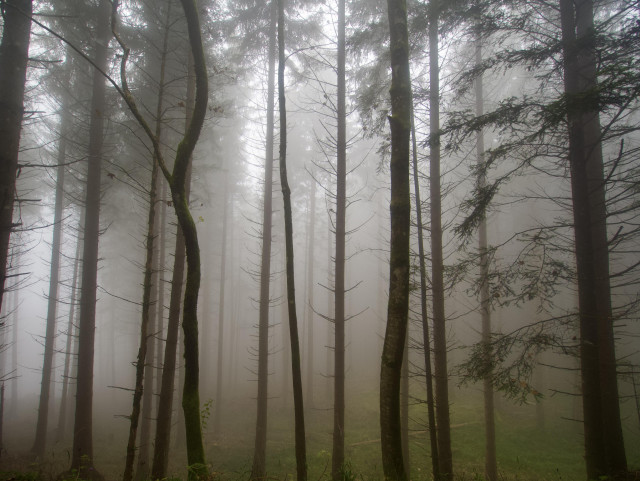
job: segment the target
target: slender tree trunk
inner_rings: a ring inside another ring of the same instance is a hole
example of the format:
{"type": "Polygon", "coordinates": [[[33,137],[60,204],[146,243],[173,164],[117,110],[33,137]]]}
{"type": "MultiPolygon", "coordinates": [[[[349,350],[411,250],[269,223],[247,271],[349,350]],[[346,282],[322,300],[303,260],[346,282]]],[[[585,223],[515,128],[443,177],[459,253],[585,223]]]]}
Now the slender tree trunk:
{"type": "MultiPolygon", "coordinates": [[[[143,285],[142,312],[140,331],[140,342],[136,364],[136,375],[127,451],[123,481],[131,481],[133,477],[133,472],[136,449],[136,438],[142,400],[142,414],[148,420],[143,419],[140,439],[141,443],[136,476],[137,479],[146,479],[148,475],[148,446],[153,388],[153,372],[147,361],[147,354],[153,342],[155,318],[153,292],[157,287],[154,283],[154,276],[157,280],[153,267],[157,265],[157,250],[155,243],[158,234],[157,203],[159,180],[158,172],[159,168],[157,156],[153,155],[152,159],[146,241],[146,255],[143,285]],[[148,326],[152,327],[150,335],[148,326]]],[[[155,135],[160,140],[162,132],[162,121],[164,97],[164,84],[166,57],[168,48],[169,24],[172,2],[168,1],[165,21],[163,43],[161,54],[157,101],[155,135]]]]}
{"type": "Polygon", "coordinates": [[[258,382],[256,430],[251,480],[262,479],[266,477],[266,443],[267,421],[268,379],[268,342],[271,264],[272,207],[273,183],[274,111],[276,43],[277,13],[277,0],[272,0],[270,11],[271,16],[269,29],[268,66],[267,118],[266,133],[264,195],[263,201],[262,244],[260,276],[260,288],[258,338],[258,382]]]}
{"type": "Polygon", "coordinates": [[[626,456],[621,425],[617,381],[612,310],[610,292],[605,183],[599,115],[588,102],[576,100],[597,90],[597,70],[596,35],[594,25],[593,3],[589,0],[580,0],[573,3],[566,0],[560,0],[564,62],[564,84],[570,107],[568,112],[569,134],[569,160],[571,177],[578,284],[581,346],[580,350],[583,394],[584,428],[587,474],[590,479],[602,476],[623,477],[627,470],[626,456]]]}
{"type": "MultiPolygon", "coordinates": [[[[45,453],[48,423],[49,404],[56,329],[56,321],[58,302],[59,274],[60,269],[61,245],[63,231],[62,218],[64,203],[65,162],[66,156],[66,139],[71,121],[70,117],[68,96],[65,96],[62,104],[60,138],[58,146],[56,190],[54,212],[52,249],[51,254],[50,281],[49,287],[44,356],[38,414],[35,438],[31,451],[36,459],[42,460],[45,453]]],[[[71,74],[71,56],[67,54],[67,64],[64,72],[63,83],[67,84],[70,80],[71,74]]]]}
{"type": "Polygon", "coordinates": [[[199,37],[198,14],[194,1],[182,0],[186,15],[189,19],[189,34],[193,51],[193,68],[189,68],[189,76],[187,94],[187,105],[194,105],[194,113],[187,112],[187,132],[179,147],[169,184],[175,210],[184,238],[187,269],[184,293],[182,321],[184,348],[184,381],[182,399],[187,449],[188,477],[189,481],[193,481],[207,477],[201,426],[199,391],[199,367],[197,305],[200,282],[200,254],[196,227],[188,206],[188,192],[186,186],[190,182],[191,172],[190,163],[191,155],[204,120],[207,100],[207,80],[202,43],[199,37]],[[193,127],[195,118],[198,120],[195,132],[193,127]]]}
{"type": "Polygon", "coordinates": [[[224,373],[223,369],[224,353],[225,300],[226,269],[227,247],[227,234],[229,219],[230,200],[229,197],[229,181],[228,170],[225,169],[225,179],[223,216],[221,256],[220,277],[219,305],[218,320],[218,329],[216,387],[216,397],[214,409],[214,429],[215,435],[219,437],[221,429],[222,413],[223,381],[224,373]]]}
{"type": "MultiPolygon", "coordinates": [[[[480,293],[481,331],[485,365],[489,366],[492,361],[491,336],[491,319],[489,281],[489,262],[486,218],[484,216],[479,223],[478,240],[480,279],[481,284],[480,293]]],[[[485,476],[488,481],[497,481],[498,477],[497,468],[494,410],[494,396],[491,371],[483,380],[484,415],[485,431],[485,476]]],[[[482,129],[477,133],[476,146],[477,161],[479,174],[477,181],[479,190],[485,188],[486,184],[483,167],[484,159],[484,133],[482,129]]],[[[475,113],[477,117],[482,116],[484,111],[483,80],[481,74],[474,81],[475,97],[475,113]]],[[[482,55],[481,40],[476,38],[475,59],[476,66],[480,66],[482,62],[482,55]]]]}
{"type": "Polygon", "coordinates": [[[334,322],[335,334],[334,357],[334,413],[332,467],[332,481],[341,481],[343,477],[344,466],[345,368],[345,255],[346,205],[346,100],[345,57],[345,0],[339,0],[338,5],[337,102],[337,156],[336,175],[335,270],[335,285],[334,289],[335,301],[335,313],[334,322]]]}
{"type": "Polygon", "coordinates": [[[427,278],[424,245],[423,227],[418,164],[417,143],[412,101],[411,118],[412,162],[416,211],[416,222],[418,237],[418,254],[420,282],[421,326],[422,326],[426,389],[427,395],[428,426],[431,452],[433,479],[437,481],[440,477],[439,470],[438,448],[435,415],[435,406],[433,388],[433,381],[431,357],[431,342],[428,322],[427,287],[427,278]]]}
{"type": "Polygon", "coordinates": [[[308,409],[313,408],[314,390],[314,315],[313,307],[314,301],[314,264],[315,242],[315,235],[316,187],[316,180],[312,179],[310,195],[310,201],[308,221],[308,242],[307,257],[306,261],[307,265],[307,304],[306,308],[307,318],[307,363],[306,396],[308,409]]]}
{"type": "Polygon", "coordinates": [[[297,481],[307,481],[307,469],[303,393],[301,373],[301,362],[295,292],[293,232],[291,197],[291,190],[288,183],[287,172],[287,144],[285,90],[285,27],[284,0],[278,0],[278,50],[279,54],[278,69],[278,89],[280,120],[280,155],[279,159],[280,171],[280,179],[283,197],[284,211],[286,263],[287,297],[293,389],[295,430],[295,450],[297,481]]]}
{"type": "Polygon", "coordinates": [[[441,198],[439,96],[439,62],[438,29],[439,5],[438,0],[430,0],[429,37],[430,79],[430,186],[431,236],[432,279],[434,351],[436,396],[436,409],[439,469],[441,478],[447,480],[452,479],[453,475],[450,429],[447,360],[446,329],[443,271],[442,221],[441,198]]]}
{"type": "Polygon", "coordinates": [[[4,297],[9,251],[9,241],[11,232],[14,226],[12,218],[15,193],[15,185],[18,162],[20,135],[24,110],[24,96],[30,35],[32,0],[5,0],[2,5],[4,25],[0,47],[0,144],[2,148],[0,152],[0,309],[4,297]]]}
{"type": "Polygon", "coordinates": [[[407,327],[407,334],[405,337],[405,341],[402,368],[401,391],[401,418],[402,440],[402,445],[404,468],[408,479],[410,479],[410,464],[409,441],[409,394],[409,327],[407,327]]]}
{"type": "Polygon", "coordinates": [[[391,226],[389,296],[387,324],[382,356],[380,384],[380,413],[382,458],[385,481],[404,481],[408,479],[404,466],[401,435],[400,394],[401,373],[408,317],[410,265],[409,251],[410,223],[409,152],[410,129],[411,91],[409,65],[409,51],[406,4],[405,0],[388,0],[392,80],[390,89],[392,114],[389,118],[391,130],[391,197],[390,206],[391,226]]]}
{"type": "MultiPolygon", "coordinates": [[[[97,473],[93,467],[93,431],[92,427],[93,405],[93,378],[96,308],[100,202],[100,188],[104,117],[105,107],[105,80],[101,73],[94,69],[89,136],[89,147],[85,210],[81,293],[80,300],[78,360],[74,433],[71,469],[77,470],[84,479],[91,479],[97,473]]],[[[100,0],[98,12],[98,29],[96,36],[94,62],[102,71],[106,70],[108,55],[110,6],[108,0],[100,0]]]]}
{"type": "Polygon", "coordinates": [[[73,357],[76,353],[72,351],[72,341],[75,336],[75,309],[77,300],[76,296],[82,241],[81,243],[79,235],[76,241],[76,251],[72,276],[70,305],[68,317],[67,330],[65,348],[65,358],[62,383],[62,390],[59,415],[56,433],[56,442],[61,442],[66,438],[67,430],[67,419],[69,392],[69,381],[71,374],[71,362],[73,357]]]}

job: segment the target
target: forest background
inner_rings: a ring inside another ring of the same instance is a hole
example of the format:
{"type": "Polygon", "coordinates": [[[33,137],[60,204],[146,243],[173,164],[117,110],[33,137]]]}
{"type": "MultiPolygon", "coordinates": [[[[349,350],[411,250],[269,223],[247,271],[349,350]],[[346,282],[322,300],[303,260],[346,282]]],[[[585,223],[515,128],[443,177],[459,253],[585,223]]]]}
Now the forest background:
{"type": "Polygon", "coordinates": [[[637,7],[632,1],[406,3],[412,125],[404,124],[406,200],[411,170],[410,238],[406,235],[408,327],[389,328],[395,292],[389,278],[393,247],[394,148],[390,45],[389,14],[384,2],[199,2],[200,27],[193,2],[93,2],[2,1],[1,94],[6,115],[2,114],[3,251],[6,256],[2,295],[2,462],[6,470],[36,469],[43,476],[82,476],[154,478],[209,475],[224,479],[286,477],[301,467],[299,419],[291,415],[304,394],[308,476],[342,479],[448,479],[576,479],[625,476],[639,466],[640,404],[638,368],[638,75],[640,30],[637,7]],[[404,474],[383,469],[386,439],[379,429],[380,360],[395,332],[404,367],[393,361],[404,474]],[[589,170],[582,204],[577,185],[580,142],[586,166],[601,152],[599,171],[589,170]],[[588,230],[593,257],[585,261],[580,226],[588,230]],[[193,293],[196,265],[201,271],[197,321],[193,293]],[[279,200],[290,184],[291,210],[279,200]],[[196,238],[201,261],[193,261],[196,238]],[[196,392],[195,406],[183,401],[196,392]],[[177,328],[183,311],[184,334],[177,328]]]}

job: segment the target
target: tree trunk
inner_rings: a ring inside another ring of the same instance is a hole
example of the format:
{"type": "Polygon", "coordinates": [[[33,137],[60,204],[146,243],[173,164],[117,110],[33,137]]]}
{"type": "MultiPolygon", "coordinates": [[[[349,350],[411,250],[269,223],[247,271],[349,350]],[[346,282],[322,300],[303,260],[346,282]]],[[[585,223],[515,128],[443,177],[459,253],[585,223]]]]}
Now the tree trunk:
{"type": "MultiPolygon", "coordinates": [[[[491,336],[491,319],[489,281],[489,264],[486,216],[480,220],[478,235],[479,262],[481,287],[480,294],[481,331],[485,366],[489,366],[492,361],[491,336]]],[[[495,433],[494,408],[494,396],[492,378],[492,374],[488,373],[483,382],[484,413],[485,431],[485,476],[488,481],[498,481],[495,433]]],[[[477,163],[479,167],[477,183],[479,189],[485,188],[486,184],[483,167],[484,159],[484,133],[482,129],[477,134],[476,147],[477,163]]],[[[483,80],[481,74],[474,81],[475,97],[475,113],[476,117],[482,116],[484,111],[483,80]]],[[[476,66],[480,66],[482,62],[481,40],[476,38],[475,59],[476,66]]]]}
{"type": "Polygon", "coordinates": [[[590,103],[577,100],[582,96],[597,90],[597,60],[593,11],[591,0],[580,0],[574,3],[560,0],[564,62],[564,78],[565,92],[568,98],[569,149],[575,238],[576,264],[578,279],[580,329],[581,342],[580,349],[583,395],[584,428],[587,474],[590,479],[603,476],[622,477],[628,471],[620,418],[617,382],[612,310],[610,293],[605,184],[601,140],[601,131],[598,111],[590,107],[590,103]]]}
{"type": "Polygon", "coordinates": [[[335,310],[334,322],[335,334],[334,357],[334,414],[333,437],[332,466],[332,481],[339,481],[343,480],[344,462],[345,372],[345,255],[346,205],[346,96],[345,63],[345,0],[338,0],[337,88],[337,131],[336,142],[337,154],[336,177],[335,266],[335,284],[334,288],[335,302],[334,306],[335,310]]]}
{"type": "MultiPolygon", "coordinates": [[[[98,257],[100,202],[100,188],[105,102],[105,80],[101,73],[94,69],[89,136],[89,146],[84,225],[84,237],[82,271],[82,282],[80,300],[78,360],[74,433],[71,469],[77,470],[84,479],[91,479],[97,473],[93,467],[93,432],[92,428],[93,402],[93,377],[98,257]]],[[[96,36],[94,62],[102,71],[106,71],[108,56],[110,3],[106,0],[100,0],[98,14],[98,29],[96,36]]]]}
{"type": "Polygon", "coordinates": [[[314,390],[314,314],[313,306],[314,302],[314,264],[315,242],[316,180],[312,178],[311,182],[310,201],[308,221],[308,240],[307,257],[306,261],[307,265],[307,304],[306,308],[307,318],[307,347],[306,351],[307,359],[307,378],[306,382],[307,388],[306,396],[308,409],[313,408],[314,390]]]}
{"type": "Polygon", "coordinates": [[[280,179],[283,197],[284,209],[287,294],[289,329],[294,406],[296,472],[298,481],[307,481],[306,441],[305,434],[303,395],[301,372],[301,363],[295,293],[294,258],[291,194],[287,176],[287,145],[285,87],[285,27],[284,0],[278,0],[278,50],[279,54],[278,71],[278,89],[280,120],[280,155],[279,159],[280,171],[280,179]]]}
{"type": "Polygon", "coordinates": [[[277,16],[277,0],[271,0],[268,57],[267,125],[266,130],[264,195],[263,202],[262,241],[260,276],[260,288],[258,338],[258,380],[256,429],[253,462],[250,479],[263,479],[266,475],[266,443],[267,421],[268,379],[268,344],[271,260],[272,205],[273,185],[274,110],[275,82],[276,40],[277,16]]]}
{"type": "Polygon", "coordinates": [[[438,30],[439,5],[438,0],[430,0],[429,37],[430,79],[430,196],[431,222],[432,291],[435,375],[436,393],[436,408],[439,468],[441,479],[450,480],[453,476],[450,429],[447,361],[446,324],[444,298],[442,228],[441,195],[439,95],[439,63],[438,30]]]}
{"type": "Polygon", "coordinates": [[[220,277],[219,305],[218,320],[217,364],[216,381],[216,394],[214,410],[214,431],[216,436],[220,437],[222,414],[223,380],[224,374],[223,367],[224,355],[225,297],[227,245],[227,233],[229,218],[230,199],[229,192],[229,182],[228,169],[225,169],[225,183],[223,205],[223,215],[221,256],[220,277]]]}
{"type": "MultiPolygon", "coordinates": [[[[75,353],[72,350],[72,341],[75,335],[75,309],[77,300],[76,295],[82,242],[78,236],[76,243],[76,254],[75,254],[71,288],[71,295],[67,327],[66,341],[64,354],[65,358],[62,383],[62,390],[59,415],[56,433],[56,442],[61,442],[66,438],[67,430],[67,419],[69,392],[69,379],[71,375],[71,361],[75,353]]],[[[78,232],[83,231],[80,227],[78,232]]]]}
{"type": "Polygon", "coordinates": [[[402,0],[388,0],[392,80],[390,90],[392,114],[389,118],[391,130],[391,190],[390,213],[391,219],[389,297],[387,323],[382,355],[380,385],[380,413],[382,458],[385,481],[404,481],[408,480],[404,465],[402,447],[400,409],[400,390],[401,372],[408,317],[410,264],[409,252],[410,224],[409,156],[411,93],[406,2],[402,0]]]}
{"type": "MultiPolygon", "coordinates": [[[[143,285],[142,312],[140,331],[140,341],[136,365],[136,374],[126,460],[123,481],[131,481],[133,477],[133,468],[136,451],[136,437],[141,407],[141,401],[143,401],[142,414],[147,420],[143,419],[140,440],[140,449],[136,475],[136,479],[146,479],[148,475],[148,446],[153,388],[153,372],[147,361],[147,353],[150,349],[155,333],[153,328],[157,316],[154,310],[154,297],[153,292],[157,287],[154,283],[154,277],[157,284],[157,259],[158,255],[155,243],[159,229],[156,209],[158,198],[159,177],[158,172],[159,168],[157,156],[153,155],[152,159],[146,241],[146,254],[143,285]],[[149,335],[150,324],[153,327],[149,335]]],[[[171,2],[167,2],[167,10],[165,20],[163,42],[161,54],[157,101],[155,135],[157,139],[161,139],[164,95],[166,57],[168,49],[169,25],[171,9],[171,2]]],[[[151,355],[151,364],[155,356],[151,355]]]]}
{"type": "MultiPolygon", "coordinates": [[[[56,188],[53,227],[53,235],[51,257],[50,278],[46,327],[44,355],[37,424],[35,438],[31,451],[36,459],[43,460],[46,446],[52,367],[53,363],[56,331],[56,321],[58,302],[58,295],[62,232],[62,217],[64,205],[65,162],[66,156],[66,138],[71,122],[69,108],[69,96],[65,95],[61,106],[60,133],[60,138],[58,146],[56,188]]],[[[71,58],[67,51],[64,75],[62,80],[63,84],[68,84],[71,76],[71,58]]]]}
{"type": "Polygon", "coordinates": [[[407,332],[405,339],[404,351],[402,368],[401,391],[401,418],[402,440],[402,445],[404,468],[408,479],[410,479],[410,465],[409,442],[409,372],[409,327],[407,327],[407,332]]]}
{"type": "Polygon", "coordinates": [[[437,481],[440,477],[436,426],[435,417],[435,410],[431,356],[431,341],[429,331],[427,297],[427,278],[425,260],[423,227],[418,164],[417,145],[413,107],[412,101],[411,118],[412,158],[416,212],[416,224],[418,236],[418,248],[420,284],[421,323],[423,334],[423,343],[428,419],[428,426],[432,464],[433,479],[437,481]]]}
{"type": "Polygon", "coordinates": [[[32,0],[8,0],[2,3],[4,26],[0,46],[0,143],[3,147],[0,151],[0,309],[5,290],[10,235],[14,226],[12,218],[15,193],[15,185],[18,162],[20,135],[24,110],[24,95],[30,36],[32,0]]]}

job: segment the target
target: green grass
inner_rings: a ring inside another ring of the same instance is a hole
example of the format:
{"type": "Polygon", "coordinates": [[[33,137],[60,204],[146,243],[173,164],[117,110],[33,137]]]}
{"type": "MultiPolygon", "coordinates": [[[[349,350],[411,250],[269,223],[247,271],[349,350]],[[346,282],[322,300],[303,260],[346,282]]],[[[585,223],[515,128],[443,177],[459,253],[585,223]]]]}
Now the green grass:
{"type": "MultiPolygon", "coordinates": [[[[555,401],[548,404],[544,429],[537,425],[535,406],[516,406],[502,400],[496,414],[496,425],[499,472],[501,481],[583,481],[586,477],[583,459],[583,441],[579,423],[562,418],[569,416],[570,408],[555,401]]],[[[212,481],[246,481],[251,470],[254,436],[255,402],[249,399],[238,403],[224,413],[226,422],[219,437],[214,437],[210,425],[205,437],[207,462],[211,465],[212,481]]],[[[382,481],[377,392],[370,392],[348,395],[348,409],[346,414],[345,473],[349,481],[382,481]]],[[[482,406],[477,392],[458,393],[451,403],[452,441],[455,481],[480,481],[484,479],[484,435],[482,406]]],[[[282,481],[295,479],[295,469],[292,404],[283,407],[281,399],[271,399],[269,410],[267,457],[268,479],[282,481]]],[[[329,399],[319,403],[306,418],[307,436],[307,456],[310,481],[330,480],[333,418],[329,399]]],[[[425,430],[426,408],[424,404],[414,404],[410,411],[410,452],[412,481],[426,481],[431,479],[429,444],[428,434],[425,430]]],[[[125,451],[125,430],[107,435],[105,426],[98,424],[96,428],[96,468],[110,481],[120,480],[125,451]]],[[[52,454],[48,462],[38,465],[8,466],[4,458],[2,468],[13,472],[0,473],[0,481],[52,481],[64,468],[68,468],[69,452],[61,449],[52,454]]],[[[630,467],[636,469],[640,464],[640,432],[637,421],[629,415],[625,423],[625,437],[630,467]]],[[[173,439],[169,477],[174,480],[185,479],[186,456],[183,444],[173,439]]]]}

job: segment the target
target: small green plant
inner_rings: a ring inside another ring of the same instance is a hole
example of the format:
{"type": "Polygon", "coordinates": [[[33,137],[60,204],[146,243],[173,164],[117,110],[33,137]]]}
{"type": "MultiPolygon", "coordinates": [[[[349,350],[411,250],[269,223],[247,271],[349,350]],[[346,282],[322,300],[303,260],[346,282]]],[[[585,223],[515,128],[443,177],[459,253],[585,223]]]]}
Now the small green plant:
{"type": "Polygon", "coordinates": [[[201,411],[201,416],[202,430],[205,431],[207,426],[207,422],[211,415],[211,410],[213,403],[213,399],[209,399],[204,403],[202,408],[201,411]]]}

